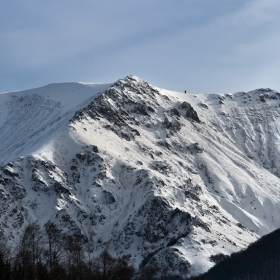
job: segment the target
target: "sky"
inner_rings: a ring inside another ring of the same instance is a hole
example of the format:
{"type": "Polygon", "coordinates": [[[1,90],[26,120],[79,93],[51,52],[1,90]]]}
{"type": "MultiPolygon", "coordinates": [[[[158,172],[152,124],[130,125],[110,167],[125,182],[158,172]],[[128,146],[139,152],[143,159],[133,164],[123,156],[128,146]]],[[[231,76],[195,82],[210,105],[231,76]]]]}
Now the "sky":
{"type": "Polygon", "coordinates": [[[192,93],[218,93],[244,91],[267,87],[280,91],[280,0],[124,0],[1,0],[0,19],[0,92],[16,91],[37,87],[56,82],[113,82],[128,75],[135,75],[153,85],[171,90],[182,91],[186,90],[192,93]]]}

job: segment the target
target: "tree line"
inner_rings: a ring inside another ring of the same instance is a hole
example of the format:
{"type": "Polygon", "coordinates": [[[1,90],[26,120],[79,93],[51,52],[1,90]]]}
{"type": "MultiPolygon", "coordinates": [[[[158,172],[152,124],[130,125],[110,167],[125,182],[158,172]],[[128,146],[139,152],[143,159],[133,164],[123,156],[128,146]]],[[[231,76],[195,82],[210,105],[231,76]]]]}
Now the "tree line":
{"type": "MultiPolygon", "coordinates": [[[[136,270],[130,263],[130,256],[113,257],[110,253],[108,248],[104,249],[98,256],[93,258],[88,247],[88,244],[81,235],[66,235],[53,222],[47,222],[42,229],[37,223],[35,223],[27,226],[12,252],[3,235],[0,239],[0,279],[7,280],[79,280],[87,279],[90,280],[124,280],[135,279],[140,280],[155,279],[158,272],[154,268],[147,266],[136,270]]],[[[165,276],[161,279],[169,279],[165,276]]]]}

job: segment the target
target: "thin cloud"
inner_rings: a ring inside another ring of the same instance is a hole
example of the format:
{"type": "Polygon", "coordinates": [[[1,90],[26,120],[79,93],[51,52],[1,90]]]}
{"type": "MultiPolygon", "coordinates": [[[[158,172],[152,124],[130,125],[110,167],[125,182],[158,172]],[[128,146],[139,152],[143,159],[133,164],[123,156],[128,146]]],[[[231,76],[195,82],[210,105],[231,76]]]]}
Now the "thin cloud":
{"type": "Polygon", "coordinates": [[[137,0],[132,1],[124,0],[117,1],[107,0],[102,1],[86,0],[82,3],[74,0],[64,1],[27,1],[10,1],[1,7],[0,16],[0,51],[1,91],[28,87],[32,87],[36,81],[41,84],[64,80],[101,80],[112,81],[128,74],[135,74],[159,86],[181,90],[186,87],[195,92],[246,90],[248,84],[252,85],[256,77],[266,83],[267,75],[260,79],[263,69],[279,71],[278,61],[279,53],[279,21],[280,3],[274,0],[259,1],[251,0],[221,1],[211,0],[165,1],[155,0],[151,1],[137,0]]]}

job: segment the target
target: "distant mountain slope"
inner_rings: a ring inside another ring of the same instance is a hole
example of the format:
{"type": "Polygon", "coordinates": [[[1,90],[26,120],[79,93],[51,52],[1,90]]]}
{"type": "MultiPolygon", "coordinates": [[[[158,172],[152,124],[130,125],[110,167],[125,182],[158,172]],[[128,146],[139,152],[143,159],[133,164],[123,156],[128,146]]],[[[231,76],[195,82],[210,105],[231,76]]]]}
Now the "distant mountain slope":
{"type": "Polygon", "coordinates": [[[266,89],[246,93],[201,95],[181,94],[154,87],[134,76],[129,76],[111,85],[91,87],[81,84],[56,84],[33,90],[29,94],[13,93],[0,96],[9,109],[1,113],[1,158],[3,164],[0,170],[0,229],[13,244],[28,223],[38,221],[42,225],[49,220],[53,220],[66,231],[82,233],[90,241],[93,254],[97,254],[109,244],[114,254],[129,254],[135,266],[152,265],[156,267],[167,266],[174,277],[183,277],[205,271],[215,264],[211,256],[221,254],[229,254],[247,246],[261,236],[278,228],[280,224],[279,208],[280,196],[278,172],[279,106],[279,93],[266,89]]]}
{"type": "Polygon", "coordinates": [[[27,151],[31,152],[42,146],[44,142],[47,142],[55,132],[65,126],[74,113],[76,111],[82,107],[87,105],[96,94],[110,87],[111,84],[93,84],[71,83],[59,83],[48,85],[40,88],[11,93],[0,94],[0,162],[6,163],[18,156],[25,155],[27,151]]]}

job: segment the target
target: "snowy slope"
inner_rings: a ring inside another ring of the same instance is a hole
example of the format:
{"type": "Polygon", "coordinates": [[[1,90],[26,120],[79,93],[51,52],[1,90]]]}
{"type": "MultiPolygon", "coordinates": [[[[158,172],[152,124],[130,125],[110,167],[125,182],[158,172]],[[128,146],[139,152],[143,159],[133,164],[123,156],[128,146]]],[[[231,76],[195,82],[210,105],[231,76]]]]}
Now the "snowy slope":
{"type": "Polygon", "coordinates": [[[0,94],[0,157],[2,164],[6,163],[10,160],[16,157],[33,151],[40,147],[51,138],[54,133],[66,124],[72,116],[74,112],[89,103],[92,98],[98,93],[110,87],[111,84],[93,84],[71,83],[58,83],[49,85],[39,88],[18,92],[0,94]]]}
{"type": "Polygon", "coordinates": [[[38,220],[42,225],[50,219],[56,221],[65,231],[80,232],[88,238],[93,252],[98,253],[107,243],[116,254],[130,254],[135,266],[150,264],[160,267],[167,266],[173,275],[184,276],[202,272],[215,264],[209,258],[220,253],[227,254],[239,250],[263,235],[279,227],[280,223],[279,137],[279,93],[268,89],[262,89],[246,93],[198,95],[182,94],[154,87],[134,76],[129,76],[111,85],[56,84],[29,91],[0,95],[0,129],[1,145],[0,150],[2,165],[0,172],[1,229],[11,242],[15,241],[25,225],[38,220]]]}

